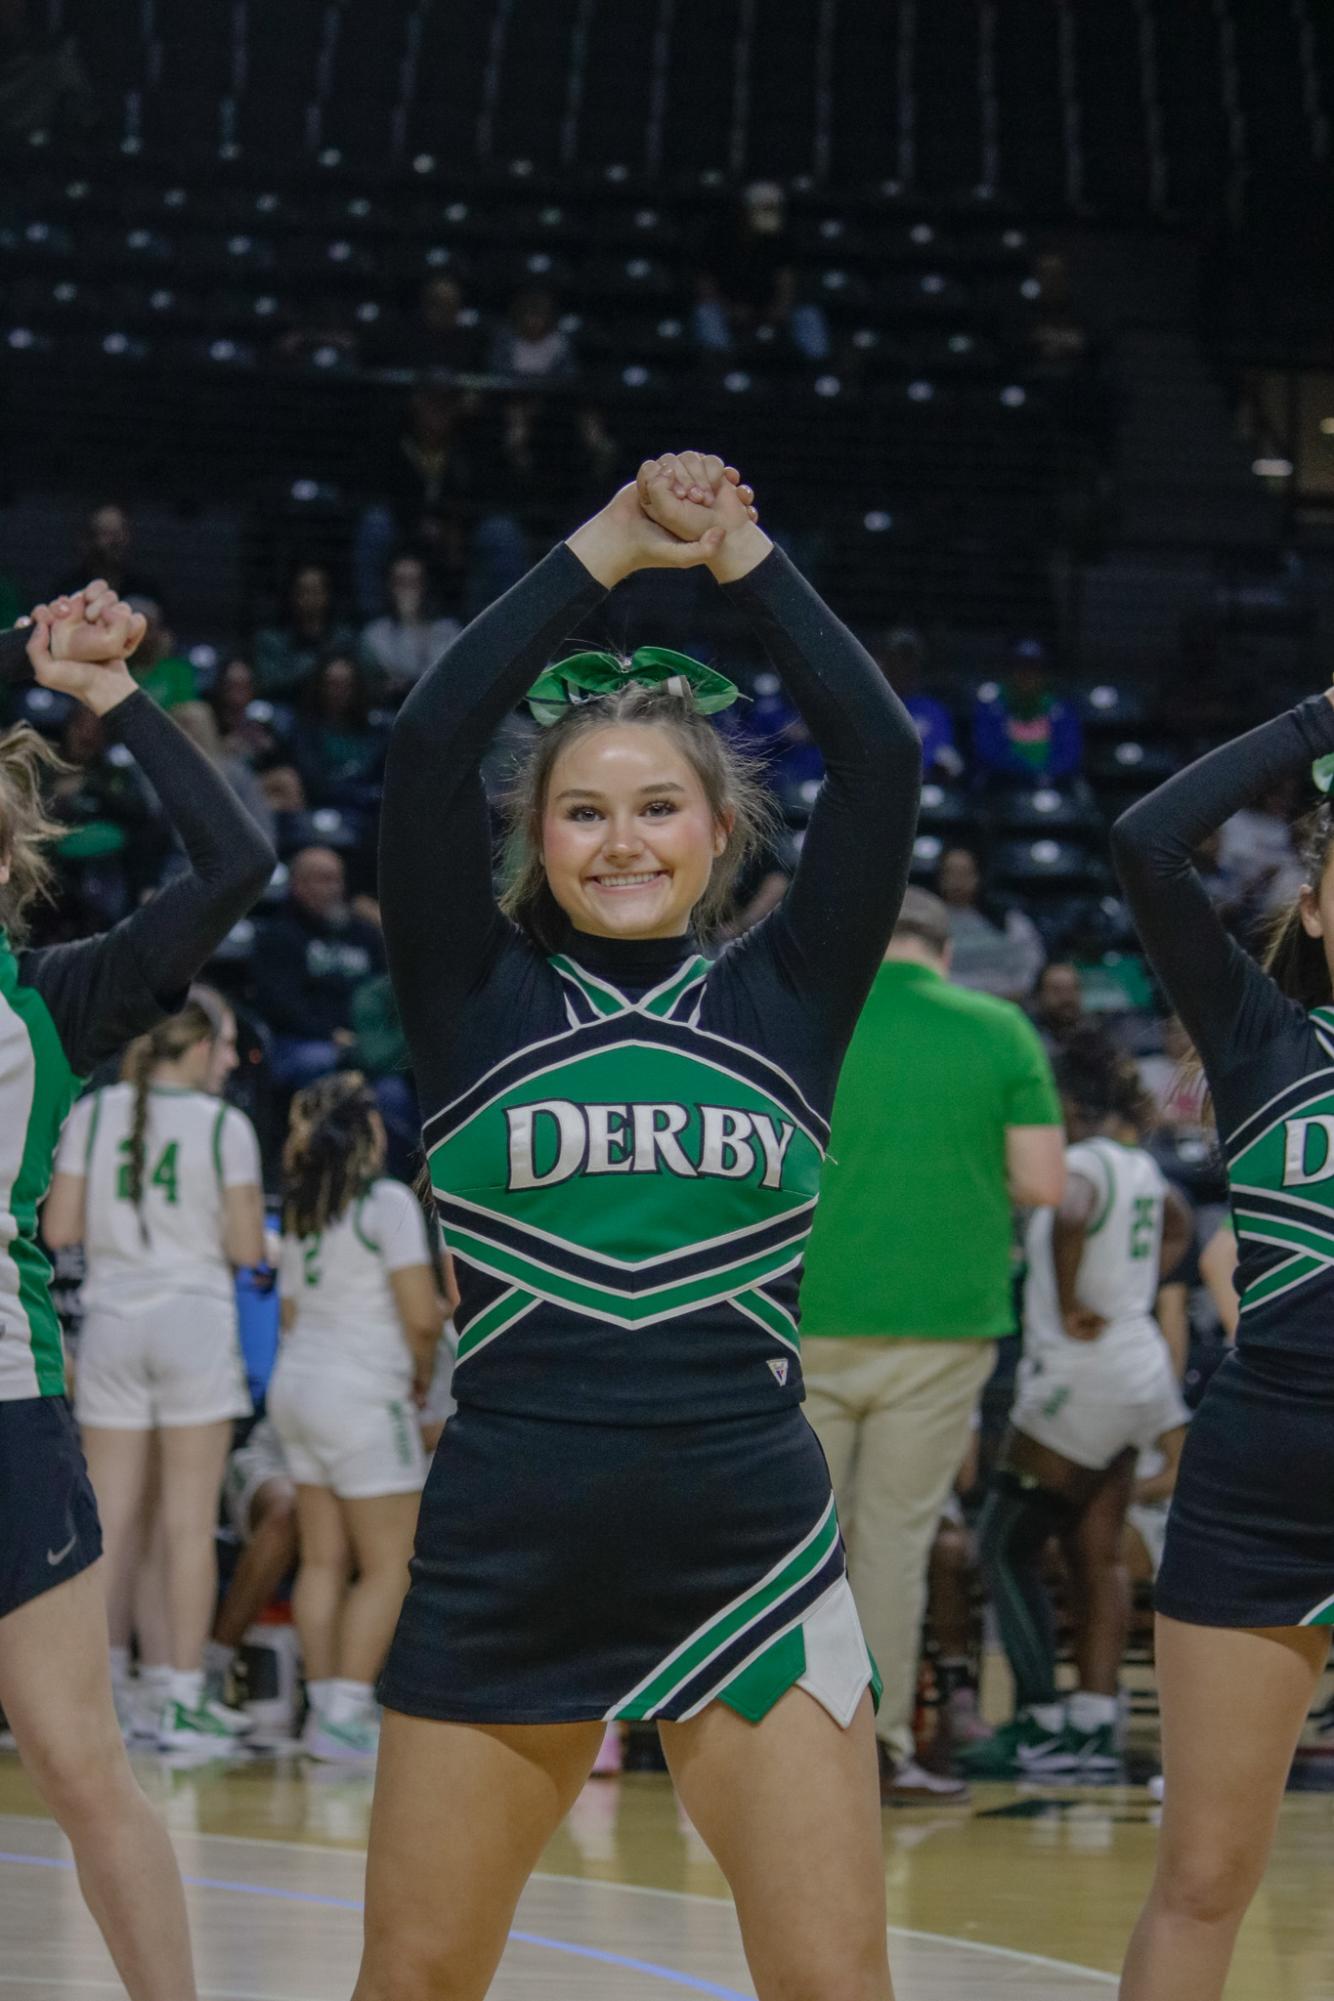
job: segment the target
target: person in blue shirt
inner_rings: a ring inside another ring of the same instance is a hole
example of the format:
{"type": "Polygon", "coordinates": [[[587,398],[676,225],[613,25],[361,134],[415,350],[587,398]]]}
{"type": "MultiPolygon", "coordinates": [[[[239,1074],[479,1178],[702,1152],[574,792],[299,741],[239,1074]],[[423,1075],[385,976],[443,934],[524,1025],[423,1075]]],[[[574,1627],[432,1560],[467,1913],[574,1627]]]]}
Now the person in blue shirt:
{"type": "Polygon", "coordinates": [[[1046,648],[1040,639],[1025,636],[1010,646],[1006,673],[1002,681],[984,683],[977,693],[972,716],[972,752],[980,777],[1040,784],[1071,777],[1079,772],[1083,759],[1082,725],[1076,708],[1057,694],[1052,684],[1046,648]]]}

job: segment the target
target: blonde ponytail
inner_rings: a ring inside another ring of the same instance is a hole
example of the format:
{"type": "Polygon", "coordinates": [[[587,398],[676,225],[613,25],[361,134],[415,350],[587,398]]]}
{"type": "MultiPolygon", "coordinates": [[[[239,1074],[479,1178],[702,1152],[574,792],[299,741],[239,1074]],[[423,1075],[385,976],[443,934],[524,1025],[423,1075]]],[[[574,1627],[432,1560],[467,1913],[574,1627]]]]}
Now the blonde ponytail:
{"type": "Polygon", "coordinates": [[[47,849],[66,830],[47,816],[43,796],[44,784],[48,776],[69,770],[68,766],[35,730],[24,723],[0,735],[0,859],[9,864],[9,878],[0,888],[0,919],[12,945],[20,945],[27,939],[27,910],[38,897],[50,897],[55,872],[47,849]]]}

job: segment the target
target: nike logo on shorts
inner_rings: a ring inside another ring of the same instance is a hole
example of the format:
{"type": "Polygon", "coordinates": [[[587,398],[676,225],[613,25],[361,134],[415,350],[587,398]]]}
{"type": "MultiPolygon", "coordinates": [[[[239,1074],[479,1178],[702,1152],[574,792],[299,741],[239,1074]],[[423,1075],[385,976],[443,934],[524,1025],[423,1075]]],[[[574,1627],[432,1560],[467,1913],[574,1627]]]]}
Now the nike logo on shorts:
{"type": "Polygon", "coordinates": [[[55,1567],[64,1561],[73,1550],[78,1540],[77,1530],[67,1544],[58,1552],[47,1551],[46,1560],[49,1566],[55,1567]]]}

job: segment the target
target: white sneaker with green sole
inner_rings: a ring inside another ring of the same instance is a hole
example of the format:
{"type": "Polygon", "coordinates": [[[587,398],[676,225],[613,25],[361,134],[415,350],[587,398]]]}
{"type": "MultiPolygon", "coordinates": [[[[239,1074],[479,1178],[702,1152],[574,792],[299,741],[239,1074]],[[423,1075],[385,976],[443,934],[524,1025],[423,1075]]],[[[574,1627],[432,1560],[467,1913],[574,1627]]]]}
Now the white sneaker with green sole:
{"type": "Polygon", "coordinates": [[[377,1755],[380,1732],[379,1714],[362,1715],[335,1722],[313,1709],[309,1713],[300,1741],[302,1752],[320,1762],[362,1763],[373,1761],[377,1755]]]}

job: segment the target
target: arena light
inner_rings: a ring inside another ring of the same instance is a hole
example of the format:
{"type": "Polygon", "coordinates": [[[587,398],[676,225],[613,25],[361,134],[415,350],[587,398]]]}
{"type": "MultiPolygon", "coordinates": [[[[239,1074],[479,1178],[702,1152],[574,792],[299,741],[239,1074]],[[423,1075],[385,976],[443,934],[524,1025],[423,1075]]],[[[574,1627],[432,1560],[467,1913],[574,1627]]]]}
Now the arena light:
{"type": "Polygon", "coordinates": [[[974,339],[971,335],[964,333],[957,333],[949,337],[948,346],[950,353],[961,354],[971,353],[974,349],[976,344],[974,339]]]}
{"type": "Polygon", "coordinates": [[[217,339],[210,343],[208,353],[211,359],[220,362],[229,362],[236,359],[238,351],[236,343],[227,339],[217,339]]]}
{"type": "Polygon", "coordinates": [[[564,220],[564,210],[557,206],[547,206],[540,213],[540,220],[545,227],[558,227],[564,220]]]}
{"type": "Polygon", "coordinates": [[[29,134],[28,143],[35,150],[43,149],[50,144],[50,133],[43,129],[39,129],[29,134]]]}
{"type": "Polygon", "coordinates": [[[605,170],[605,177],[607,181],[614,183],[622,183],[629,178],[629,170],[625,163],[610,163],[605,170]]]}
{"type": "Polygon", "coordinates": [[[368,324],[377,321],[381,315],[381,309],[379,303],[373,300],[368,300],[360,303],[356,309],[356,317],[359,322],[368,324]]]}
{"type": "Polygon", "coordinates": [[[10,329],[6,337],[8,346],[14,349],[23,350],[32,348],[35,344],[36,337],[33,331],[25,327],[15,327],[10,329]]]}
{"type": "Polygon", "coordinates": [[[337,366],[342,358],[339,348],[331,344],[324,344],[314,350],[311,356],[312,364],[321,369],[329,369],[337,366]]]}
{"type": "Polygon", "coordinates": [[[331,168],[339,166],[342,162],[343,157],[341,149],[334,147],[326,147],[318,154],[318,162],[322,167],[331,168]]]}
{"type": "Polygon", "coordinates": [[[304,478],[293,481],[290,490],[291,498],[298,503],[308,504],[317,500],[320,492],[319,483],[312,479],[304,478]]]}
{"type": "Polygon", "coordinates": [[[643,258],[635,258],[628,261],[625,266],[626,275],[638,280],[642,280],[650,275],[652,267],[649,261],[643,258]]]}
{"type": "Polygon", "coordinates": [[[825,289],[831,291],[839,291],[845,289],[848,281],[847,273],[841,270],[832,270],[823,273],[822,284],[825,289]]]}
{"type": "Polygon", "coordinates": [[[920,288],[924,294],[935,296],[943,293],[946,287],[946,281],[943,275],[938,273],[931,273],[923,276],[920,282],[920,288]]]}
{"type": "Polygon", "coordinates": [[[234,257],[243,257],[249,254],[253,248],[253,239],[247,234],[236,234],[229,238],[226,246],[229,254],[234,257]]]}
{"type": "Polygon", "coordinates": [[[549,253],[541,251],[532,253],[526,258],[526,269],[531,273],[538,275],[544,275],[552,269],[552,259],[549,253]]]}
{"type": "Polygon", "coordinates": [[[908,399],[916,403],[925,403],[933,400],[936,392],[933,383],[923,379],[917,379],[909,384],[907,390],[908,399]]]}
{"type": "Polygon", "coordinates": [[[176,303],[176,294],[168,288],[158,288],[150,295],[149,304],[152,309],[159,312],[170,311],[176,303]]]}
{"type": "Polygon", "coordinates": [[[65,280],[54,286],[52,295],[53,299],[62,304],[72,303],[79,298],[79,287],[74,281],[65,280]]]}
{"type": "Polygon", "coordinates": [[[345,263],[350,259],[352,252],[351,244],[344,240],[337,240],[328,245],[327,256],[332,263],[345,263]]]}
{"type": "Polygon", "coordinates": [[[910,240],[917,244],[924,245],[934,242],[936,233],[933,227],[926,223],[918,223],[910,230],[910,240]]]}
{"type": "Polygon", "coordinates": [[[1047,815],[1059,810],[1062,803],[1061,793],[1049,787],[1041,787],[1033,793],[1031,802],[1035,811],[1047,815]]]}
{"type": "Polygon", "coordinates": [[[1125,768],[1133,769],[1143,763],[1145,754],[1143,746],[1136,742],[1128,741],[1117,745],[1114,754],[1115,762],[1125,768]]]}
{"type": "Polygon", "coordinates": [[[143,228],[137,228],[127,233],[126,240],[127,247],[133,250],[142,250],[150,247],[152,240],[151,233],[143,228]]]}
{"type": "Polygon", "coordinates": [[[188,199],[187,191],[179,187],[174,187],[165,191],[163,197],[163,206],[172,210],[181,210],[187,205],[188,199]]]}
{"type": "Polygon", "coordinates": [[[1334,416],[1328,416],[1321,419],[1319,427],[1322,434],[1329,436],[1334,436],[1334,416]]]}
{"type": "Polygon", "coordinates": [[[187,655],[192,665],[205,672],[210,672],[218,666],[218,651],[212,644],[199,643],[190,648],[187,655]]]}
{"type": "Polygon", "coordinates": [[[933,810],[944,804],[944,795],[943,788],[933,783],[924,783],[921,788],[920,801],[922,806],[933,810]]]}
{"type": "Polygon", "coordinates": [[[25,232],[25,237],[29,242],[38,243],[47,241],[50,236],[50,226],[44,222],[34,222],[27,225],[25,232]]]}
{"type": "Polygon", "coordinates": [[[837,240],[845,234],[845,224],[837,218],[828,218],[821,222],[819,232],[822,238],[826,240],[837,240]]]}
{"type": "Polygon", "coordinates": [[[633,218],[636,227],[642,229],[655,229],[658,225],[660,220],[659,211],[649,208],[637,210],[633,218]]]}
{"type": "Polygon", "coordinates": [[[1059,862],[1061,853],[1060,845],[1055,841],[1043,839],[1033,843],[1030,851],[1032,860],[1042,866],[1053,866],[1059,862]]]}
{"type": "Polygon", "coordinates": [[[1002,242],[1005,248],[1016,249],[1026,247],[1027,237],[1024,231],[1017,229],[1009,229],[1003,233],[1002,242]]]}
{"type": "Polygon", "coordinates": [[[855,348],[864,351],[875,348],[879,343],[879,334],[877,330],[868,328],[861,328],[853,332],[852,343],[855,348]]]}
{"type": "Polygon", "coordinates": [[[368,198],[363,196],[354,198],[347,203],[347,213],[351,216],[358,219],[364,219],[371,214],[371,204],[368,198]]]}
{"type": "Polygon", "coordinates": [[[1253,460],[1252,471],[1259,477],[1284,479],[1292,476],[1294,469],[1292,461],[1286,458],[1277,456],[1261,456],[1253,460]]]}
{"type": "Polygon", "coordinates": [[[913,856],[916,861],[923,864],[933,865],[938,862],[943,851],[943,842],[939,836],[932,834],[921,834],[916,837],[913,846],[913,856]]]}
{"type": "Polygon", "coordinates": [[[530,177],[533,172],[533,164],[531,160],[521,158],[510,162],[509,171],[513,177],[522,179],[530,177]]]}
{"type": "Polygon", "coordinates": [[[1019,288],[1021,296],[1031,301],[1041,298],[1041,283],[1037,278],[1029,277],[1022,281],[1019,288]]]}
{"type": "Polygon", "coordinates": [[[749,373],[743,370],[731,370],[723,378],[723,387],[733,394],[741,394],[746,392],[752,387],[752,379],[749,373]]]}
{"type": "Polygon", "coordinates": [[[892,531],[894,519],[892,514],[886,510],[869,510],[864,517],[864,527],[868,532],[877,534],[892,531]]]}
{"type": "Polygon", "coordinates": [[[255,204],[256,212],[263,215],[272,215],[278,212],[281,206],[281,198],[278,193],[271,191],[266,191],[257,196],[255,204]]]}
{"type": "Polygon", "coordinates": [[[464,201],[453,201],[445,209],[445,218],[452,222],[462,222],[468,219],[470,212],[468,203],[464,201]]]}
{"type": "Polygon", "coordinates": [[[1119,701],[1119,692],[1113,685],[1101,684],[1091,690],[1088,698],[1090,707],[1102,711],[1108,710],[1117,706],[1119,701]]]}
{"type": "Polygon", "coordinates": [[[622,381],[628,388],[641,388],[649,382],[649,370],[643,364],[630,364],[622,370],[622,381]]]}
{"type": "Polygon", "coordinates": [[[1001,391],[999,399],[1002,405],[1008,408],[1018,408],[1024,406],[1027,400],[1027,391],[1020,385],[1013,384],[1005,386],[1001,391]]]}
{"type": "Polygon", "coordinates": [[[446,246],[434,246],[426,253],[425,262],[429,268],[438,268],[449,265],[453,261],[451,250],[446,246]]]}
{"type": "Polygon", "coordinates": [[[420,175],[426,175],[431,173],[435,170],[436,164],[435,156],[423,152],[415,156],[412,163],[413,170],[420,175]]]}
{"type": "Polygon", "coordinates": [[[142,150],[142,142],[136,135],[128,135],[121,141],[120,150],[123,155],[130,157],[134,157],[140,154],[142,150]]]}
{"type": "Polygon", "coordinates": [[[278,301],[273,295],[266,294],[256,297],[252,308],[256,316],[263,317],[269,317],[275,314],[278,308],[278,301]]]}
{"type": "Polygon", "coordinates": [[[841,379],[835,374],[823,374],[814,381],[814,389],[816,394],[824,398],[833,398],[841,394],[842,388],[841,379]]]}
{"type": "Polygon", "coordinates": [[[102,350],[109,355],[123,355],[130,349],[130,342],[128,336],[122,332],[112,332],[103,337],[102,350]]]}
{"type": "Polygon", "coordinates": [[[891,178],[880,182],[880,193],[889,198],[897,198],[903,191],[903,186],[900,180],[891,178]]]}
{"type": "Polygon", "coordinates": [[[657,332],[660,337],[667,340],[675,340],[680,338],[683,332],[683,324],[679,319],[667,318],[657,322],[657,332]]]}
{"type": "Polygon", "coordinates": [[[67,184],[65,190],[66,199],[73,201],[81,201],[87,198],[90,192],[90,184],[84,180],[75,180],[67,184]]]}

